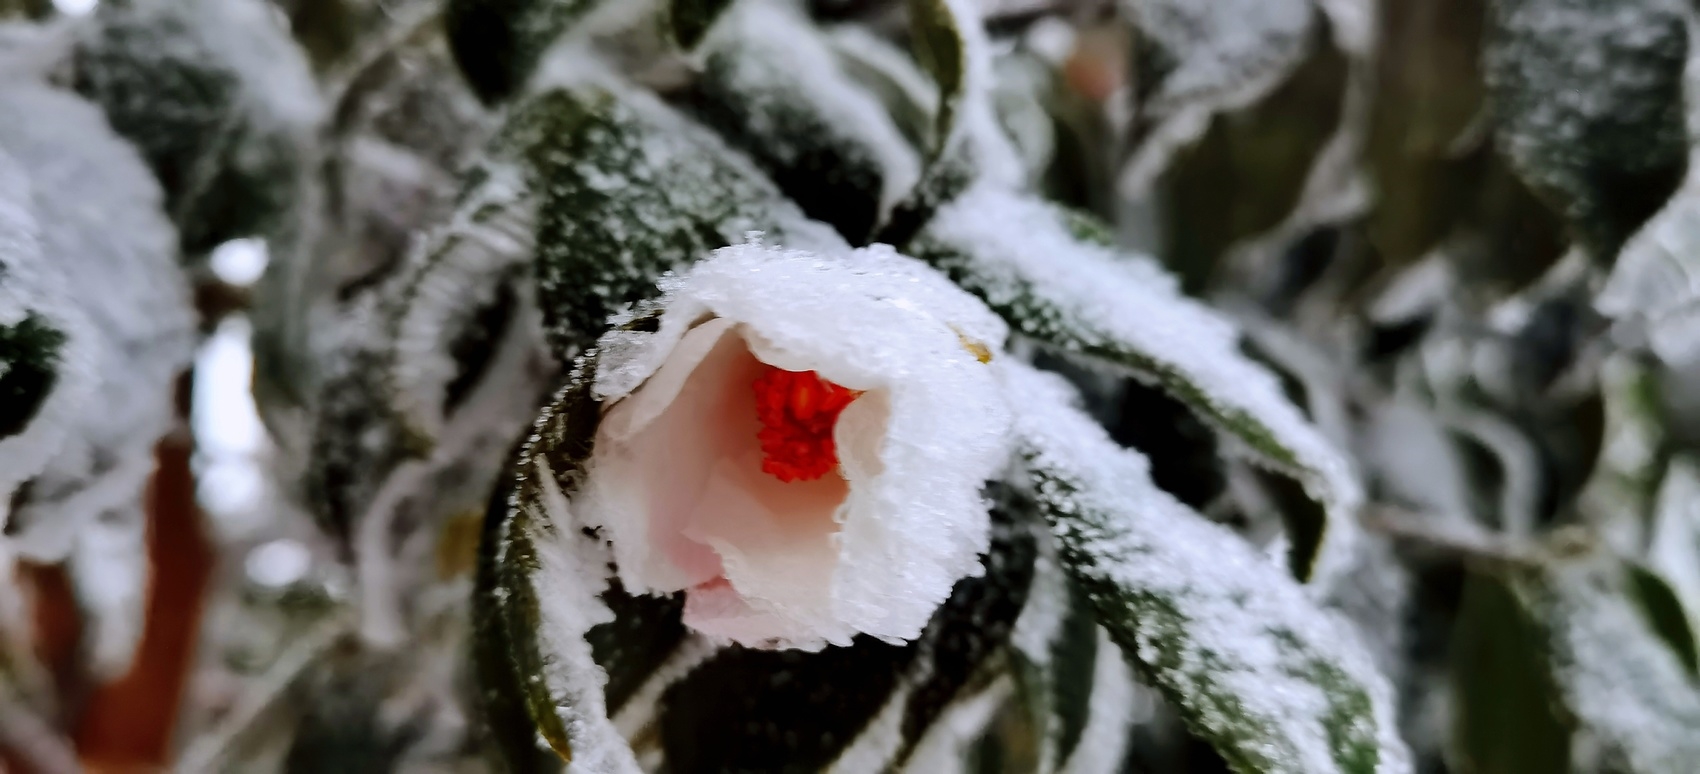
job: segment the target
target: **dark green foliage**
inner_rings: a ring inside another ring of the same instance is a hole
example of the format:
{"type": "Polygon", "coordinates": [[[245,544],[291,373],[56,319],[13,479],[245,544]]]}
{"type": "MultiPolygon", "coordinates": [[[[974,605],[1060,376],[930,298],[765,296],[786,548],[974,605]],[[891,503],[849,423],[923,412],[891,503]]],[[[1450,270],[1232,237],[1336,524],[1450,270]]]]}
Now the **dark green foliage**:
{"type": "Polygon", "coordinates": [[[0,326],[0,439],[22,432],[51,392],[58,379],[57,372],[61,348],[65,343],[65,335],[32,312],[16,324],[0,326]]]}

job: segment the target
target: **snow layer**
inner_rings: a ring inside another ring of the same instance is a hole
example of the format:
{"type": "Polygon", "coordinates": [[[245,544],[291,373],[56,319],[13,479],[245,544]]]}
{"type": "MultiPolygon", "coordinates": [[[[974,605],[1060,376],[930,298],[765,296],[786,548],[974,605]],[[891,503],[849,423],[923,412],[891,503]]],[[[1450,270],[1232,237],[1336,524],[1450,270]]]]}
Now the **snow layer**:
{"type": "Polygon", "coordinates": [[[30,177],[43,254],[63,272],[86,319],[95,387],[91,399],[99,411],[81,410],[74,415],[66,442],[32,487],[31,496],[13,517],[21,522],[20,549],[35,559],[64,557],[77,526],[111,508],[137,501],[152,469],[152,446],[173,424],[173,382],[192,357],[193,317],[187,284],[177,265],[177,234],[163,213],[161,189],[134,150],[110,130],[99,110],[72,95],[43,87],[19,85],[0,89],[0,148],[19,162],[30,177]]]}
{"type": "Polygon", "coordinates": [[[75,415],[93,387],[86,321],[71,301],[61,270],[43,254],[33,210],[33,200],[25,169],[4,152],[0,150],[0,328],[9,328],[16,334],[22,326],[39,326],[39,334],[60,339],[46,362],[0,361],[0,379],[17,369],[44,368],[51,372],[52,383],[28,416],[0,438],[0,516],[8,509],[15,486],[39,473],[62,444],[75,415]]]}
{"type": "Polygon", "coordinates": [[[1214,744],[1236,769],[1272,773],[1409,772],[1411,763],[1395,726],[1392,689],[1346,625],[1321,609],[1285,573],[1231,531],[1200,517],[1151,483],[1145,458],[1118,446],[1090,418],[1072,407],[1073,392],[1058,378],[1006,360],[999,369],[1014,402],[1024,407],[1015,425],[1037,496],[1062,544],[1063,558],[1096,607],[1100,624],[1180,709],[1195,733],[1214,744]]]}
{"type": "Polygon", "coordinates": [[[1225,317],[1179,293],[1174,281],[1152,261],[1088,241],[1064,211],[1035,198],[983,183],[974,187],[941,210],[919,238],[913,252],[943,269],[1005,316],[1018,332],[1096,362],[1114,365],[1159,385],[1186,403],[1258,461],[1299,477],[1313,497],[1327,505],[1329,530],[1314,573],[1328,576],[1348,557],[1362,492],[1342,454],[1289,402],[1273,374],[1240,353],[1238,331],[1225,317]]]}

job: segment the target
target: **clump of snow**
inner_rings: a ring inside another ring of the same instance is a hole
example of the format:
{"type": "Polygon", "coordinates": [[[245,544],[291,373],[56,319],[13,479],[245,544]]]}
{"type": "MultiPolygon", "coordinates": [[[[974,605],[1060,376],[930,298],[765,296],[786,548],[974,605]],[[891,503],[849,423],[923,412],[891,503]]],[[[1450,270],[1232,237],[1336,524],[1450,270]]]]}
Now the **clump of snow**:
{"type": "Polygon", "coordinates": [[[1145,458],[1118,446],[1088,417],[1071,406],[1072,391],[1059,379],[1014,362],[1003,362],[999,370],[1018,406],[1016,430],[1039,503],[1046,509],[1075,579],[1084,587],[1113,639],[1183,711],[1194,733],[1215,744],[1232,765],[1249,770],[1311,774],[1352,771],[1409,772],[1411,763],[1395,726],[1392,689],[1346,625],[1322,610],[1280,569],[1230,530],[1205,520],[1151,483],[1145,458]]]}
{"type": "Polygon", "coordinates": [[[603,337],[595,393],[610,404],[576,509],[610,539],[623,584],[635,592],[671,592],[691,587],[685,622],[749,645],[805,647],[848,643],[857,632],[892,640],[914,639],[960,578],[977,572],[991,532],[981,485],[1007,463],[1008,408],[983,357],[1001,349],[1006,327],[982,304],[921,263],[881,247],[828,256],[749,244],[722,249],[667,284],[657,332],[615,331],[603,337]],[[761,472],[751,383],[764,364],[794,371],[816,371],[821,378],[862,394],[841,415],[835,431],[841,469],[816,481],[782,484],[761,472]],[[673,406],[695,406],[682,415],[673,406]]]}
{"type": "Polygon", "coordinates": [[[72,300],[59,265],[43,253],[26,170],[0,149],[0,326],[40,325],[64,337],[49,363],[0,362],[0,378],[14,369],[47,366],[51,371],[54,383],[22,425],[0,440],[0,516],[8,509],[15,486],[39,473],[58,450],[93,386],[93,362],[86,322],[72,300]]]}
{"type": "Polygon", "coordinates": [[[1360,486],[1342,454],[1288,401],[1274,375],[1239,352],[1239,332],[1224,316],[1180,294],[1173,279],[1152,261],[1088,241],[1071,232],[1064,213],[1041,200],[988,185],[976,185],[940,211],[912,247],[915,254],[939,266],[1009,319],[1018,332],[1093,362],[1114,366],[1159,385],[1187,403],[1257,461],[1297,476],[1329,512],[1329,530],[1314,572],[1325,577],[1349,555],[1356,510],[1362,499],[1360,486]]]}
{"type": "Polygon", "coordinates": [[[147,523],[143,505],[140,500],[115,506],[79,527],[69,556],[68,567],[73,591],[85,616],[85,641],[92,670],[102,678],[115,679],[128,671],[142,635],[147,607],[144,595],[148,587],[149,557],[145,543],[147,523]]]}
{"type": "Polygon", "coordinates": [[[100,111],[75,96],[40,86],[16,85],[0,89],[0,149],[16,159],[29,178],[43,255],[64,273],[66,288],[74,288],[82,312],[93,394],[88,397],[100,411],[79,410],[69,417],[65,442],[32,486],[30,497],[12,517],[22,530],[19,548],[34,559],[63,558],[79,525],[113,508],[138,501],[152,468],[152,446],[174,424],[173,395],[175,379],[193,355],[193,313],[186,281],[178,267],[177,234],[163,213],[161,189],[134,150],[108,128],[100,111]]]}

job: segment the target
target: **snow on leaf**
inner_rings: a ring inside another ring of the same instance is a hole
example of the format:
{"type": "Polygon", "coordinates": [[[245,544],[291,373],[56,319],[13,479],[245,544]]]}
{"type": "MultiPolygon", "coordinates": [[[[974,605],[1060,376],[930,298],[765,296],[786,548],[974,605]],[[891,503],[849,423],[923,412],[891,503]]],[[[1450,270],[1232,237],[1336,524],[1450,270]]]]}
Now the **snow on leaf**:
{"type": "Polygon", "coordinates": [[[1648,345],[1662,360],[1672,363],[1688,362],[1700,355],[1700,263],[1695,258],[1700,255],[1700,170],[1692,170],[1666,204],[1624,243],[1606,283],[1594,301],[1596,310],[1626,326],[1644,326],[1648,345]]]}
{"type": "Polygon", "coordinates": [[[743,242],[751,232],[760,232],[767,243],[831,253],[844,248],[844,242],[826,225],[806,219],[747,158],[726,147],[716,136],[648,96],[623,86],[618,92],[596,85],[581,84],[549,90],[518,107],[497,142],[498,154],[519,158],[538,201],[536,264],[539,299],[556,353],[568,357],[600,334],[610,314],[656,293],[655,279],[717,248],[743,242]]]}
{"type": "Polygon", "coordinates": [[[445,7],[443,25],[448,32],[451,50],[474,91],[489,105],[511,98],[519,92],[537,68],[545,50],[566,29],[587,15],[602,0],[449,0],[445,7]]]}
{"type": "Polygon", "coordinates": [[[1498,145],[1529,185],[1556,202],[1596,261],[1609,262],[1627,237],[1661,206],[1682,179],[1687,152],[1684,132],[1682,78],[1689,47],[1684,4],[1667,0],[1506,0],[1490,4],[1483,68],[1495,114],[1498,145]]]}
{"type": "Polygon", "coordinates": [[[1691,632],[1700,632],[1700,467],[1692,457],[1683,456],[1671,461],[1667,467],[1664,480],[1660,486],[1651,524],[1646,560],[1651,569],[1659,573],[1677,598],[1680,610],[1686,611],[1687,628],[1691,632]]]}
{"type": "Polygon", "coordinates": [[[1127,662],[1113,645],[1105,629],[1094,626],[1092,632],[1098,642],[1096,656],[1091,661],[1089,705],[1084,709],[1085,725],[1076,744],[1070,749],[1059,770],[1063,774],[1110,774],[1121,771],[1132,736],[1132,727],[1142,707],[1132,672],[1127,662]]]}
{"type": "Polygon", "coordinates": [[[1345,624],[1316,606],[1305,591],[1241,538],[1196,514],[1151,483],[1145,458],[1116,445],[1095,422],[1069,405],[1073,393],[1059,379],[1014,363],[1004,363],[1003,377],[1026,411],[1018,417],[1017,435],[1033,492],[1060,542],[1062,559],[1095,608],[1099,622],[1137,667],[1181,710],[1192,732],[1216,748],[1235,770],[1245,774],[1410,772],[1408,754],[1396,731],[1391,688],[1345,624]]]}
{"type": "Polygon", "coordinates": [[[851,242],[865,241],[882,215],[914,185],[920,174],[920,159],[874,94],[850,78],[821,32],[799,12],[780,3],[757,1],[735,8],[704,45],[703,73],[688,99],[696,114],[739,149],[749,154],[806,213],[833,225],[851,242]]]}
{"type": "Polygon", "coordinates": [[[0,89],[0,151],[15,159],[29,179],[42,255],[61,271],[85,322],[69,332],[72,343],[87,353],[67,360],[87,367],[91,393],[87,397],[100,411],[74,410],[67,418],[66,437],[12,517],[21,550],[36,560],[63,558],[78,527],[107,510],[137,501],[153,468],[152,446],[172,427],[174,380],[192,356],[194,318],[186,281],[178,266],[177,233],[163,213],[161,188],[134,149],[110,129],[98,109],[70,93],[21,83],[0,89]]]}
{"type": "MultiPolygon", "coordinates": [[[[1547,703],[1559,710],[1554,717],[1569,734],[1568,767],[1575,771],[1616,771],[1634,774],[1675,774],[1692,770],[1693,761],[1700,757],[1700,738],[1693,733],[1700,724],[1700,689],[1677,655],[1624,597],[1631,592],[1626,565],[1602,552],[1589,550],[1572,556],[1554,557],[1535,566],[1507,568],[1497,576],[1478,575],[1471,582],[1489,585],[1502,602],[1496,616],[1515,625],[1517,634],[1494,633],[1499,648],[1524,648],[1504,655],[1526,661],[1544,676],[1538,689],[1548,695],[1534,697],[1536,707],[1547,703]]],[[[1520,741],[1525,747],[1499,751],[1502,760],[1530,761],[1536,755],[1564,754],[1564,747],[1555,748],[1551,735],[1514,737],[1502,726],[1516,719],[1487,715],[1467,717],[1478,735],[1502,746],[1520,741]]],[[[1478,747],[1474,755],[1489,754],[1478,747]]]]}
{"type": "Polygon", "coordinates": [[[1295,573],[1301,577],[1327,573],[1348,552],[1361,490],[1342,456],[1285,397],[1274,376],[1239,352],[1237,330],[1223,316],[1179,294],[1174,281],[1152,262],[1091,241],[1088,231],[1066,211],[1027,196],[980,184],[943,208],[909,248],[910,253],[935,265],[985,301],[1019,333],[1073,355],[1106,364],[1152,382],[1181,401],[1261,462],[1300,479],[1311,496],[1326,506],[1328,522],[1322,547],[1294,544],[1295,573]]]}
{"type": "Polygon", "coordinates": [[[73,416],[92,384],[80,314],[72,304],[61,270],[43,254],[26,171],[5,152],[0,150],[0,398],[0,502],[10,503],[14,487],[40,472],[63,441],[73,416]]]}
{"type": "Polygon", "coordinates": [[[283,225],[314,162],[311,146],[323,109],[306,57],[275,17],[275,8],[261,0],[145,0],[133,3],[104,3],[76,47],[72,82],[78,92],[102,107],[116,132],[135,143],[165,189],[167,207],[180,230],[185,251],[196,255],[230,239],[268,232],[283,225]]]}
{"type": "Polygon", "coordinates": [[[1195,3],[1184,0],[1120,0],[1119,6],[1143,36],[1136,66],[1146,87],[1140,96],[1142,135],[1119,184],[1122,192],[1137,195],[1147,191],[1177,150],[1200,138],[1215,113],[1243,108],[1260,100],[1301,63],[1311,47],[1315,13],[1306,0],[1236,0],[1232,2],[1195,3]]]}
{"type": "Polygon", "coordinates": [[[548,749],[569,762],[569,771],[621,774],[640,771],[632,751],[609,717],[605,693],[607,673],[595,662],[587,633],[615,618],[600,598],[611,577],[604,547],[577,524],[566,501],[589,454],[601,408],[591,393],[594,355],[582,359],[562,389],[538,419],[535,432],[517,458],[508,497],[494,500],[485,523],[474,600],[475,650],[481,694],[500,749],[512,770],[531,771],[548,749]]]}
{"type": "Polygon", "coordinates": [[[826,29],[827,37],[845,72],[884,103],[885,109],[913,146],[923,148],[934,147],[934,122],[939,96],[933,84],[907,50],[862,27],[851,25],[842,25],[826,29]]]}

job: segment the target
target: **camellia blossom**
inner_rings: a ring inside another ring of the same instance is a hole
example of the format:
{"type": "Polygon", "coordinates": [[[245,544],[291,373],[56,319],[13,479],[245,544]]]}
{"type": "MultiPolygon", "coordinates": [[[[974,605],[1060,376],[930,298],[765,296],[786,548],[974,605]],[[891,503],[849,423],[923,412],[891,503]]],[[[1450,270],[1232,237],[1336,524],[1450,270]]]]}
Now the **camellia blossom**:
{"type": "Polygon", "coordinates": [[[988,361],[1007,336],[1005,325],[979,302],[926,265],[881,246],[828,257],[748,243],[723,249],[667,282],[655,331],[616,330],[602,337],[595,389],[606,408],[573,510],[609,541],[624,588],[635,593],[687,593],[683,620],[699,632],[753,646],[815,648],[863,633],[888,640],[914,639],[959,579],[978,572],[991,529],[982,486],[1009,461],[1010,410],[988,361]]]}

